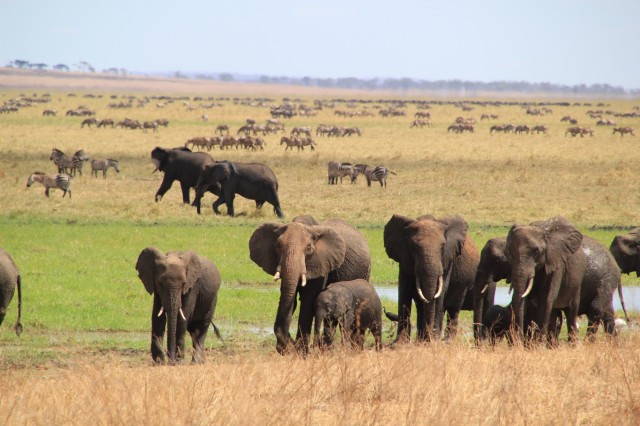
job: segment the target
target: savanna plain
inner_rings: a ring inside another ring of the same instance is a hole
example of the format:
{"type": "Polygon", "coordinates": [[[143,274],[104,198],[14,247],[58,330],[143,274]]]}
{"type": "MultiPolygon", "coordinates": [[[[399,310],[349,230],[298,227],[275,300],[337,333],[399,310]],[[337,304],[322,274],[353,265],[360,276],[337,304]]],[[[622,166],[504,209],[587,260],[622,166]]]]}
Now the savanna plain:
{"type": "MultiPolygon", "coordinates": [[[[633,327],[611,340],[600,334],[595,343],[562,344],[556,349],[474,345],[470,313],[463,313],[459,335],[453,342],[390,346],[395,336],[395,325],[385,319],[383,352],[376,354],[369,339],[361,353],[340,346],[322,354],[312,349],[308,357],[277,355],[272,329],[279,296],[277,284],[248,258],[248,238],[261,223],[278,220],[269,204],[256,211],[254,202],[236,197],[236,217],[215,216],[210,207],[214,197],[205,195],[202,216],[182,202],[178,183],[157,203],[153,200],[163,175],[155,172],[149,154],[154,147],[176,147],[197,136],[212,137],[218,124],[228,124],[233,135],[248,117],[262,124],[270,117],[269,106],[286,102],[313,107],[316,99],[324,105],[312,115],[283,119],[288,133],[295,126],[359,126],[363,135],[339,138],[315,137],[316,150],[286,151],[279,134],[263,136],[267,143],[263,151],[212,149],[213,159],[265,163],[278,175],[281,205],[288,221],[303,213],[320,220],[338,216],[360,229],[369,243],[372,259],[372,283],[378,287],[395,287],[398,265],[386,256],[382,240],[383,226],[395,212],[406,216],[459,214],[468,221],[470,234],[480,249],[489,238],[507,233],[511,225],[562,215],[608,248],[614,236],[638,225],[640,144],[639,137],[612,135],[611,127],[595,125],[587,111],[631,112],[640,102],[628,100],[540,99],[454,99],[301,89],[239,84],[178,86],[159,80],[132,87],[85,79],[48,79],[35,88],[3,86],[0,103],[23,96],[41,98],[48,92],[51,102],[20,108],[18,113],[0,114],[0,245],[12,255],[23,275],[23,334],[17,338],[12,327],[17,317],[17,293],[0,331],[0,424],[14,424],[590,424],[640,424],[640,334],[633,327]],[[208,333],[205,365],[153,366],[149,352],[151,300],[133,269],[139,252],[149,245],[164,250],[193,250],[217,263],[223,279],[214,320],[224,340],[208,333]],[[81,148],[92,158],[117,158],[121,173],[109,169],[106,179],[92,177],[87,163],[83,175],[72,178],[72,199],[53,189],[47,199],[41,186],[26,187],[27,178],[34,170],[54,174],[57,170],[49,157],[54,146],[70,155],[81,148]],[[327,185],[327,164],[329,160],[387,166],[392,172],[386,189],[359,178],[356,184],[327,185]],[[83,118],[64,115],[81,104],[96,112],[97,119],[169,120],[169,126],[156,132],[118,128],[80,128],[83,118]],[[548,126],[548,134],[489,134],[491,125],[505,123],[548,126]],[[594,137],[564,136],[568,124],[559,120],[567,114],[595,130],[594,137]],[[458,116],[477,120],[474,133],[455,134],[446,130],[458,116]],[[432,127],[409,128],[417,111],[431,112],[432,127]],[[407,116],[383,118],[378,111],[393,105],[407,116]],[[526,114],[526,106],[542,109],[541,101],[551,112],[537,116],[526,114]],[[135,96],[132,108],[109,108],[108,103],[125,102],[135,96]],[[335,110],[372,114],[342,117],[335,110]],[[57,109],[57,116],[42,116],[44,109],[57,109]],[[418,109],[415,101],[428,101],[429,109],[418,109]],[[480,120],[481,114],[498,115],[493,121],[480,120]],[[138,99],[150,98],[143,107],[136,107],[138,99]]],[[[611,117],[620,126],[640,127],[640,118],[611,117]]],[[[638,277],[623,276],[624,286],[639,286],[638,277]]],[[[397,311],[394,300],[382,299],[387,311],[397,311]]],[[[638,322],[638,312],[631,312],[632,322],[638,322]]]]}

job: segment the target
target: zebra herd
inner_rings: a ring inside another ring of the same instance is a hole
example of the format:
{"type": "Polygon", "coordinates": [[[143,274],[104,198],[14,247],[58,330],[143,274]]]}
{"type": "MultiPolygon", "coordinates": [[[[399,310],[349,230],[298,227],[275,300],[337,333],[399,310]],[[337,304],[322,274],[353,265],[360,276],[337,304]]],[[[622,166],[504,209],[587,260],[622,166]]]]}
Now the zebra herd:
{"type": "Polygon", "coordinates": [[[372,182],[376,181],[380,183],[380,186],[386,188],[388,175],[391,174],[396,175],[396,173],[381,165],[373,167],[363,164],[353,164],[346,162],[341,163],[331,160],[328,164],[328,184],[333,185],[337,185],[339,178],[341,185],[344,177],[349,177],[352,184],[357,183],[357,178],[360,174],[364,175],[367,181],[367,186],[370,187],[372,182]]]}
{"type": "MultiPolygon", "coordinates": [[[[53,148],[50,158],[58,168],[58,174],[50,176],[42,172],[35,172],[30,175],[27,181],[27,187],[31,187],[36,182],[42,184],[45,188],[45,195],[49,198],[50,188],[63,190],[63,198],[68,192],[71,199],[71,180],[78,172],[81,177],[84,162],[90,159],[83,149],[76,151],[73,156],[69,156],[57,148],[53,148]]],[[[120,172],[119,164],[117,160],[113,159],[92,159],[90,162],[92,176],[98,177],[98,172],[102,170],[103,178],[106,178],[107,169],[111,167],[118,173],[120,172]]]]}

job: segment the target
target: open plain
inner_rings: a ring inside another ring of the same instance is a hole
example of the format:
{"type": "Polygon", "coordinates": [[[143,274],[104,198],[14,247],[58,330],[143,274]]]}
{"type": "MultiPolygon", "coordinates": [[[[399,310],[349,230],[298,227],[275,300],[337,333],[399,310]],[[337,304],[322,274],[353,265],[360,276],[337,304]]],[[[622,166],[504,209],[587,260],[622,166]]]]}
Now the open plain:
{"type": "MultiPolygon", "coordinates": [[[[362,354],[342,348],[304,358],[276,355],[272,328],[278,301],[278,285],[248,258],[248,239],[255,228],[264,222],[279,221],[268,204],[256,211],[253,201],[235,198],[236,217],[212,215],[213,195],[205,195],[202,215],[183,203],[177,182],[159,203],[153,200],[163,175],[154,171],[149,154],[154,147],[177,147],[195,137],[213,137],[216,125],[227,124],[233,136],[249,117],[262,125],[270,118],[270,105],[308,106],[309,113],[284,120],[286,133],[267,134],[265,150],[208,150],[214,159],[268,164],[278,176],[280,201],[287,220],[306,213],[320,220],[339,216],[362,230],[372,253],[372,282],[378,286],[396,286],[397,264],[387,257],[382,242],[382,229],[394,212],[408,216],[461,214],[468,222],[470,234],[480,249],[489,238],[506,234],[511,225],[562,215],[608,248],[614,236],[638,225],[640,136],[613,134],[611,126],[599,126],[589,112],[617,122],[615,127],[640,127],[638,100],[489,98],[443,98],[420,95],[343,91],[324,92],[319,89],[150,79],[138,80],[0,74],[0,104],[19,99],[45,100],[0,115],[0,245],[14,257],[23,277],[23,334],[18,338],[11,328],[17,317],[17,294],[0,331],[0,424],[156,423],[161,424],[430,424],[638,424],[640,420],[640,335],[633,327],[611,342],[601,335],[596,343],[562,344],[558,349],[510,347],[475,348],[471,334],[471,316],[465,312],[457,341],[426,346],[409,344],[374,353],[371,340],[362,354]],[[153,244],[163,251],[191,249],[217,263],[223,282],[214,322],[222,330],[223,342],[210,333],[206,343],[207,363],[197,366],[153,367],[149,353],[151,300],[133,269],[140,250],[153,244]],[[53,147],[70,154],[82,148],[90,158],[117,158],[121,172],[109,168],[106,179],[92,177],[87,163],[82,176],[72,177],[72,198],[53,188],[47,199],[41,186],[26,187],[27,177],[36,170],[55,175],[57,169],[49,158],[53,147]],[[385,189],[360,177],[356,184],[327,185],[327,164],[330,160],[385,166],[394,172],[385,189]],[[168,126],[153,130],[80,126],[85,117],[66,116],[66,111],[82,106],[95,112],[96,119],[169,120],[168,126]],[[279,141],[295,126],[310,126],[317,149],[287,150],[279,141]],[[325,137],[314,134],[319,125],[359,127],[361,136],[325,137]],[[492,125],[546,125],[548,134],[489,132],[492,125]],[[593,136],[568,136],[565,115],[594,130],[593,136]],[[447,130],[457,117],[475,119],[474,132],[455,133],[447,130]],[[410,127],[417,112],[430,112],[431,126],[410,127]],[[406,115],[382,117],[381,111],[391,109],[406,115]],[[45,109],[57,110],[56,116],[42,116],[45,109]]],[[[393,324],[386,321],[383,340],[387,346],[395,337],[393,324]]],[[[624,285],[640,285],[637,276],[623,276],[624,285]]],[[[393,301],[382,299],[387,310],[396,310],[393,301]]]]}

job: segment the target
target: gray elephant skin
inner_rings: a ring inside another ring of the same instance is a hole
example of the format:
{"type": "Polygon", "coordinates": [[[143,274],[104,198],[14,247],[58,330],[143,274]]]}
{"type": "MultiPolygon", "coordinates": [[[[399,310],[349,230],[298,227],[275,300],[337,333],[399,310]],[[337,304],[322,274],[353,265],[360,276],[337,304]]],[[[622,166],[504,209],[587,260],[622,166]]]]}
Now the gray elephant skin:
{"type": "Polygon", "coordinates": [[[630,274],[635,271],[636,276],[640,277],[640,228],[634,228],[625,234],[617,235],[612,242],[610,246],[610,250],[623,274],[630,274]]]}
{"type": "Polygon", "coordinates": [[[496,237],[487,241],[481,252],[473,287],[474,335],[476,342],[480,341],[485,337],[486,329],[483,325],[483,319],[492,308],[494,302],[497,283],[503,279],[509,281],[509,277],[510,269],[505,252],[506,242],[506,237],[496,237]]]}
{"type": "Polygon", "coordinates": [[[158,170],[164,173],[163,180],[155,196],[155,202],[160,201],[164,195],[171,187],[174,181],[179,181],[182,191],[183,203],[190,204],[190,188],[195,188],[199,177],[205,166],[214,163],[213,159],[209,154],[201,152],[194,153],[187,148],[183,147],[171,149],[157,147],[152,150],[151,155],[152,161],[156,167],[154,171],[158,170]]]}
{"type": "Polygon", "coordinates": [[[234,216],[234,208],[233,204],[236,194],[248,199],[255,200],[258,209],[266,202],[273,205],[275,214],[280,218],[284,217],[278,196],[278,182],[274,173],[268,166],[258,163],[243,163],[223,161],[206,165],[199,177],[196,187],[196,196],[193,205],[197,207],[198,214],[200,214],[202,197],[207,190],[219,196],[213,204],[213,210],[215,214],[220,214],[218,208],[221,204],[226,204],[228,216],[234,216]]]}
{"type": "MultiPolygon", "coordinates": [[[[217,294],[221,284],[221,275],[213,262],[191,251],[172,251],[165,254],[154,247],[147,247],[140,253],[136,265],[139,277],[148,293],[154,296],[152,314],[151,356],[156,363],[166,362],[163,346],[164,332],[167,327],[167,354],[171,363],[183,361],[185,352],[185,337],[187,330],[190,334],[194,351],[191,362],[204,363],[204,354],[203,349],[208,328],[212,323],[217,301],[217,294]]],[[[217,329],[214,324],[214,329],[219,336],[217,329]]]]}
{"type": "Polygon", "coordinates": [[[15,331],[18,336],[22,333],[23,329],[21,322],[22,291],[21,286],[21,275],[12,257],[4,249],[0,248],[0,325],[2,325],[7,313],[9,305],[14,295],[16,287],[18,290],[18,317],[14,327],[15,331]]]}
{"type": "Polygon", "coordinates": [[[563,217],[555,217],[545,221],[533,222],[529,225],[514,225],[509,232],[505,250],[511,269],[511,276],[513,292],[512,303],[515,325],[522,338],[525,304],[535,307],[536,312],[531,315],[538,328],[531,328],[539,341],[546,337],[553,340],[554,333],[550,333],[549,324],[555,324],[560,311],[565,313],[570,342],[577,339],[577,315],[586,314],[589,322],[587,333],[588,337],[593,337],[603,322],[606,334],[615,335],[615,323],[613,307],[613,293],[620,288],[620,271],[612,255],[600,243],[582,234],[563,217]]]}
{"type": "Polygon", "coordinates": [[[249,240],[250,259],[276,280],[281,279],[280,296],[274,327],[274,331],[277,341],[276,350],[283,355],[294,343],[296,348],[304,353],[308,351],[309,340],[314,317],[314,302],[317,296],[326,286],[336,282],[358,279],[369,280],[371,267],[370,253],[366,240],[358,230],[340,219],[335,218],[319,223],[309,215],[296,217],[293,222],[285,224],[273,223],[265,223],[256,229],[249,240]],[[297,333],[295,342],[290,338],[289,331],[298,293],[300,297],[300,308],[297,333]]]}
{"type": "Polygon", "coordinates": [[[384,246],[389,257],[399,263],[398,304],[399,316],[396,340],[409,338],[411,330],[409,325],[412,299],[416,306],[417,316],[417,339],[428,341],[433,338],[440,338],[444,313],[448,313],[447,337],[455,337],[460,309],[473,310],[472,290],[480,255],[475,245],[467,233],[468,224],[461,216],[449,216],[437,219],[430,215],[426,215],[413,219],[395,214],[384,227],[384,246]]]}
{"type": "Polygon", "coordinates": [[[382,305],[379,297],[375,289],[368,281],[360,279],[333,283],[320,293],[315,300],[314,346],[325,348],[331,346],[334,338],[336,326],[340,326],[343,342],[347,342],[356,347],[363,349],[366,330],[370,330],[374,337],[376,350],[380,351],[382,347],[382,305]]]}

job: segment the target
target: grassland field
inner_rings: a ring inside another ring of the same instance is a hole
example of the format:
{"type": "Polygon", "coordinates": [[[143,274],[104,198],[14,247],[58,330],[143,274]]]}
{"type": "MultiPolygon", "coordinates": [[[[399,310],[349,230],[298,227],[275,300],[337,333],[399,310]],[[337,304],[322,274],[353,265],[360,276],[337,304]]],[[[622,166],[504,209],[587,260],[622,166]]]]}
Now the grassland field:
{"type": "MultiPolygon", "coordinates": [[[[214,216],[208,206],[199,217],[193,207],[183,205],[177,183],[158,204],[153,200],[163,175],[154,171],[148,155],[155,146],[176,147],[196,136],[212,136],[217,124],[228,124],[234,133],[250,117],[261,123],[270,118],[268,106],[245,105],[232,99],[267,97],[279,105],[283,96],[293,97],[290,87],[279,96],[269,87],[248,95],[247,90],[175,93],[159,82],[153,89],[130,91],[97,85],[90,91],[56,86],[34,89],[2,89],[0,103],[21,96],[51,94],[51,102],[0,115],[0,246],[12,254],[23,275],[23,335],[17,338],[11,329],[18,313],[16,296],[0,331],[0,421],[7,424],[80,423],[89,419],[99,423],[151,422],[152,411],[162,425],[166,415],[179,423],[272,424],[308,423],[379,424],[389,420],[398,423],[542,423],[635,424],[640,420],[640,337],[631,330],[612,343],[602,338],[595,345],[562,346],[559,350],[511,348],[474,349],[470,340],[471,316],[463,314],[460,337],[451,343],[356,354],[344,349],[303,359],[276,356],[272,329],[279,293],[269,277],[248,258],[248,239],[255,228],[266,221],[279,221],[268,204],[256,212],[254,202],[236,197],[236,217],[214,216]],[[225,341],[208,336],[206,365],[149,369],[149,319],[152,301],[138,279],[134,266],[141,248],[152,245],[164,250],[191,249],[215,261],[224,277],[215,318],[225,341]],[[120,161],[121,173],[110,169],[106,179],[91,177],[89,164],[72,180],[73,198],[65,198],[55,189],[47,200],[41,186],[26,187],[27,176],[37,170],[53,174],[57,171],[49,156],[54,146],[70,154],[83,148],[91,158],[114,158],[120,161]],[[169,119],[170,125],[156,132],[79,127],[83,118],[64,116],[65,111],[81,105],[96,111],[96,118],[169,119]],[[143,108],[111,109],[106,105],[132,95],[138,98],[157,95],[189,96],[190,111],[181,99],[158,108],[155,98],[143,108]],[[204,109],[208,101],[193,101],[194,96],[214,97],[220,106],[204,109]],[[42,117],[43,109],[57,109],[57,117],[42,117]],[[187,392],[177,391],[186,382],[187,392]]],[[[394,212],[409,216],[460,214],[469,222],[469,232],[479,249],[491,236],[506,235],[510,226],[563,214],[583,231],[608,247],[614,236],[638,224],[639,140],[612,134],[610,127],[599,127],[586,115],[587,110],[632,111],[640,102],[613,100],[570,100],[571,106],[551,105],[552,114],[530,117],[521,105],[474,105],[470,112],[451,104],[431,103],[432,128],[409,129],[417,106],[409,103],[403,118],[381,118],[376,111],[389,106],[366,93],[302,93],[294,103],[313,104],[313,99],[362,98],[368,103],[338,102],[310,117],[298,116],[286,121],[287,134],[293,126],[342,125],[362,128],[362,137],[316,138],[317,151],[285,152],[279,141],[282,134],[266,136],[265,151],[211,150],[213,159],[265,163],[278,175],[280,200],[288,221],[302,213],[321,219],[338,216],[357,226],[368,240],[372,257],[372,281],[376,286],[395,287],[398,265],[387,257],[381,240],[384,225],[394,212]],[[328,160],[384,165],[393,171],[386,189],[364,183],[327,185],[328,160]],[[550,135],[489,134],[491,124],[546,124],[550,135]],[[565,137],[565,114],[578,119],[580,125],[595,128],[595,137],[565,137]],[[449,134],[446,129],[459,116],[478,119],[474,134],[449,134]],[[364,111],[374,111],[374,117],[341,118],[333,110],[364,111]],[[484,113],[499,115],[498,121],[479,121],[484,113]]],[[[638,128],[639,118],[615,118],[618,125],[638,128]]],[[[394,338],[394,324],[385,323],[384,343],[394,338]]],[[[638,278],[624,276],[623,285],[639,285],[638,278]]],[[[395,303],[385,299],[382,303],[393,312],[395,303]]]]}

